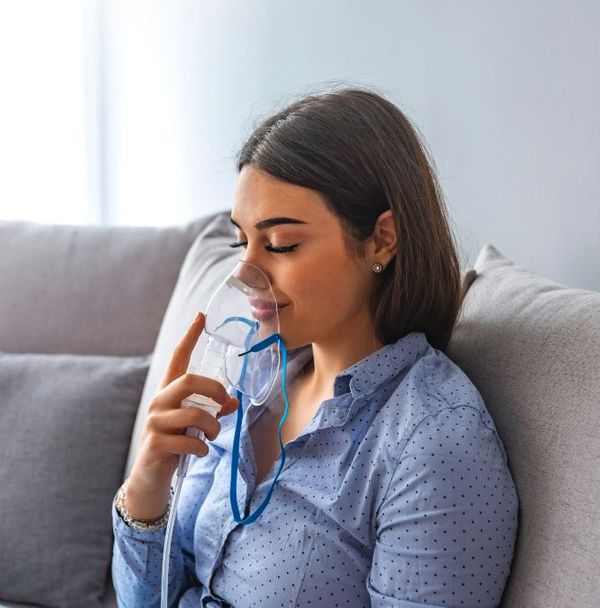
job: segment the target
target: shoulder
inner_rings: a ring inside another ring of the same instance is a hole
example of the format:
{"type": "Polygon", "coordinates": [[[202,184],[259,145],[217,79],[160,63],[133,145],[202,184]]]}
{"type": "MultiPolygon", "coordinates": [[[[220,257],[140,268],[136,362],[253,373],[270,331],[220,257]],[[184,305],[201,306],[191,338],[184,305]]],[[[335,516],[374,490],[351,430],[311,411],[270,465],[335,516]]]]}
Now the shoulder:
{"type": "Polygon", "coordinates": [[[516,491],[504,446],[493,421],[478,390],[463,371],[441,351],[430,347],[400,381],[380,412],[391,436],[395,436],[393,452],[387,455],[390,473],[381,504],[399,500],[405,507],[413,502],[416,506],[425,496],[434,499],[441,490],[444,500],[448,497],[448,508],[454,508],[459,504],[480,504],[483,498],[487,505],[496,505],[508,499],[506,507],[512,519],[515,515],[517,502],[516,491]]]}
{"type": "Polygon", "coordinates": [[[394,440],[388,457],[398,463],[409,443],[416,445],[424,433],[424,428],[432,428],[434,433],[428,433],[427,438],[443,432],[445,440],[450,436],[460,441],[482,439],[487,436],[496,442],[502,456],[506,461],[506,454],[493,421],[477,388],[462,369],[444,353],[428,344],[421,355],[387,392],[389,396],[379,407],[375,422],[385,427],[387,432],[394,440]]]}

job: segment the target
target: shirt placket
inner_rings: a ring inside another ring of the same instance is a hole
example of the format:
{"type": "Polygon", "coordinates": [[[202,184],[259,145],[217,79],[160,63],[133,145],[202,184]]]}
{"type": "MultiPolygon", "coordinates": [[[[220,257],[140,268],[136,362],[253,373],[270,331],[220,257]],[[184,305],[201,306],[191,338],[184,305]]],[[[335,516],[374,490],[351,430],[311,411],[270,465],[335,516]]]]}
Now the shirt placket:
{"type": "MultiPolygon", "coordinates": [[[[240,439],[239,473],[245,483],[238,485],[238,507],[242,516],[253,511],[265,497],[279,467],[279,458],[256,492],[256,468],[251,436],[249,432],[250,427],[260,414],[260,410],[255,406],[250,406],[249,416],[244,416],[243,428],[240,439]]],[[[360,396],[353,397],[350,393],[332,398],[322,403],[313,419],[298,437],[285,445],[286,459],[281,475],[288,471],[298,460],[299,451],[314,433],[332,427],[338,427],[344,425],[351,414],[364,403],[364,397],[360,396]]],[[[215,572],[220,564],[225,547],[231,534],[240,524],[236,522],[230,512],[223,528],[218,549],[212,563],[208,590],[211,597],[217,600],[218,596],[214,595],[212,591],[212,583],[215,572]]]]}
{"type": "MultiPolygon", "coordinates": [[[[242,429],[240,435],[240,452],[238,462],[238,471],[244,483],[239,484],[239,476],[237,480],[238,508],[243,517],[246,510],[249,497],[253,494],[255,488],[256,470],[249,429],[253,422],[260,416],[262,409],[265,405],[259,406],[251,405],[247,397],[242,396],[245,415],[243,416],[242,429]]],[[[230,511],[223,527],[219,544],[213,559],[209,579],[208,592],[211,598],[218,602],[218,597],[213,593],[212,584],[215,572],[220,564],[226,544],[230,535],[240,524],[233,519],[233,515],[230,511]]]]}

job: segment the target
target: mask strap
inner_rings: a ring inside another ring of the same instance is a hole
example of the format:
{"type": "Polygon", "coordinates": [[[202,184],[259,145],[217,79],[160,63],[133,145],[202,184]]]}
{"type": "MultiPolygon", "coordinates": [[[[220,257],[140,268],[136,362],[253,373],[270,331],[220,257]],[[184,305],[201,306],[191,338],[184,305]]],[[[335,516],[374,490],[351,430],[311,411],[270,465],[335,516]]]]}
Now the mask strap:
{"type": "Polygon", "coordinates": [[[249,350],[238,356],[242,356],[252,352],[257,352],[277,341],[282,352],[283,365],[282,380],[282,388],[285,401],[285,408],[280,419],[278,427],[278,436],[281,454],[279,467],[267,494],[255,511],[246,518],[241,517],[238,506],[237,491],[237,477],[239,457],[239,448],[242,420],[243,416],[242,393],[237,389],[237,398],[239,402],[234,439],[233,443],[230,484],[230,500],[232,512],[236,522],[245,525],[253,522],[262,514],[270,499],[276,482],[285,463],[285,451],[281,436],[281,428],[287,416],[289,406],[286,388],[287,350],[280,334],[276,333],[256,344],[249,350]]]}

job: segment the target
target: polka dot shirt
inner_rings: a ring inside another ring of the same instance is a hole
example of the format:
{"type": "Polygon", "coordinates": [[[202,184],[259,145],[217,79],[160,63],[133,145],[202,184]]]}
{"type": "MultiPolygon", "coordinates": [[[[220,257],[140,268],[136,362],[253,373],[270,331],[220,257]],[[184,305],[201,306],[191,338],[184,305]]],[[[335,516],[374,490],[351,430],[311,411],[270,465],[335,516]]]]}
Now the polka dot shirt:
{"type": "MultiPolygon", "coordinates": [[[[386,345],[335,376],[334,397],[321,403],[313,419],[299,437],[286,444],[286,461],[266,510],[252,524],[240,525],[233,520],[229,499],[231,453],[236,413],[221,419],[222,429],[205,458],[193,457],[181,491],[171,549],[169,605],[181,608],[216,607],[254,608],[309,607],[497,607],[510,571],[518,523],[518,498],[503,445],[480,394],[464,372],[442,352],[430,346],[423,332],[411,332],[392,344],[386,345]]],[[[113,581],[121,608],[159,607],[164,529],[143,532],[127,527],[113,503],[113,581]]],[[[257,486],[250,428],[260,415],[280,399],[274,398],[261,406],[245,403],[238,478],[238,502],[243,516],[253,512],[268,492],[280,460],[257,486]]],[[[296,369],[313,356],[311,345],[289,352],[288,370],[296,369]]]]}

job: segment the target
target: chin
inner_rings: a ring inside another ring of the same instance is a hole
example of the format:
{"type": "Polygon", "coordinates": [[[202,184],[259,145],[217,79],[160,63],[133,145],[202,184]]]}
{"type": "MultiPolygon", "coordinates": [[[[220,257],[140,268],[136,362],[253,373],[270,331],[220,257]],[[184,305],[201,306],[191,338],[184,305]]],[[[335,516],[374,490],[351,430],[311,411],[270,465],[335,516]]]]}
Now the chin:
{"type": "Polygon", "coordinates": [[[312,341],[303,337],[290,335],[291,334],[284,329],[280,329],[280,334],[283,340],[288,351],[293,350],[312,344],[312,341]]]}

